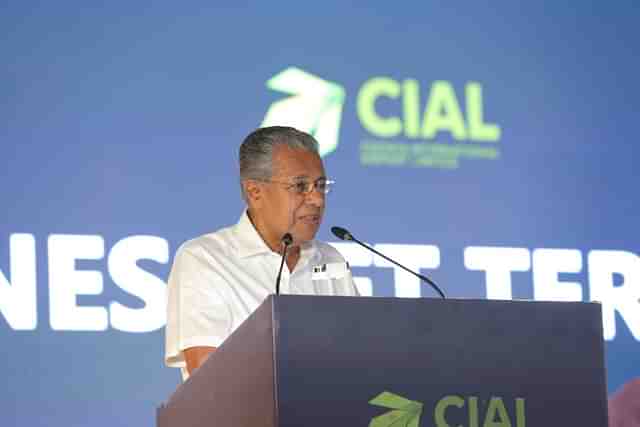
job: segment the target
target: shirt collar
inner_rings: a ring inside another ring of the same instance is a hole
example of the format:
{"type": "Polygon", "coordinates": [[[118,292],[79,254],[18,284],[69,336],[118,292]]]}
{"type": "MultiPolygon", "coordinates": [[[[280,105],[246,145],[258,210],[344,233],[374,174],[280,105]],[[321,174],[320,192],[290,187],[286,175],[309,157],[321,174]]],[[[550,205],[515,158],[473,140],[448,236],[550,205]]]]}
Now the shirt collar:
{"type": "MultiPolygon", "coordinates": [[[[239,258],[245,258],[260,254],[271,253],[273,252],[267,245],[257,231],[249,218],[246,209],[241,216],[237,224],[233,227],[233,231],[237,239],[237,250],[239,258]]],[[[298,263],[301,264],[312,258],[317,251],[316,245],[314,240],[301,244],[301,255],[298,263]]]]}

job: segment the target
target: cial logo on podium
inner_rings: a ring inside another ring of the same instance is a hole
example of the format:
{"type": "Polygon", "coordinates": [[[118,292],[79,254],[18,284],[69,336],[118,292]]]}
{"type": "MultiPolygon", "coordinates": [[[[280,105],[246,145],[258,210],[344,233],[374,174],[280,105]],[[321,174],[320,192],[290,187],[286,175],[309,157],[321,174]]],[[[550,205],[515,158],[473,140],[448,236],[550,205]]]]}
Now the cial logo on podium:
{"type": "MultiPolygon", "coordinates": [[[[469,396],[449,395],[443,397],[436,402],[432,410],[434,427],[449,427],[448,411],[457,411],[457,416],[466,419],[469,427],[526,427],[525,398],[506,399],[498,396],[482,399],[477,396],[469,396]]],[[[388,409],[385,413],[374,417],[369,423],[369,427],[391,427],[395,426],[410,427],[418,427],[422,425],[432,425],[423,418],[422,424],[420,421],[426,405],[417,401],[410,400],[400,395],[385,391],[370,400],[368,404],[388,409]]]]}

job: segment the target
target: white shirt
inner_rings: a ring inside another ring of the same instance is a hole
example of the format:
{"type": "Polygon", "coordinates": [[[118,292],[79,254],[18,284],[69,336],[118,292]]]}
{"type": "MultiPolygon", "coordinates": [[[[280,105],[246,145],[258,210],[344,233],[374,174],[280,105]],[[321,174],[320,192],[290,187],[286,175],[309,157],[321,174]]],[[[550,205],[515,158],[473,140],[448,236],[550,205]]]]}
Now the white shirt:
{"type": "MultiPolygon", "coordinates": [[[[167,366],[182,368],[183,377],[186,378],[186,364],[183,351],[189,347],[202,346],[218,347],[269,295],[275,293],[276,279],[282,256],[271,250],[261,238],[245,212],[237,224],[186,242],[177,251],[168,282],[168,294],[165,361],[167,366]]],[[[283,294],[337,295],[356,296],[357,292],[348,265],[340,253],[328,244],[314,240],[301,246],[300,257],[292,273],[284,264],[279,291],[283,294]]]]}

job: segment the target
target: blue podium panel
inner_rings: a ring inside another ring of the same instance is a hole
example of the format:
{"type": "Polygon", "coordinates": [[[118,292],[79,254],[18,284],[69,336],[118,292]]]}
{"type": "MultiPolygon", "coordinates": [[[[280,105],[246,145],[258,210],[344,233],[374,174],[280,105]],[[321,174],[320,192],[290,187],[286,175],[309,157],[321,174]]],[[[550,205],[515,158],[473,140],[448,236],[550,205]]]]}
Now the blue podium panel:
{"type": "Polygon", "coordinates": [[[407,417],[407,423],[397,425],[478,426],[490,425],[533,426],[558,426],[575,425],[601,427],[607,425],[606,397],[600,308],[598,304],[460,300],[325,297],[299,297],[281,296],[275,300],[276,319],[280,319],[276,335],[278,401],[281,426],[365,425],[376,417],[407,417]],[[419,424],[408,424],[412,410],[414,417],[423,419],[419,424]]]}

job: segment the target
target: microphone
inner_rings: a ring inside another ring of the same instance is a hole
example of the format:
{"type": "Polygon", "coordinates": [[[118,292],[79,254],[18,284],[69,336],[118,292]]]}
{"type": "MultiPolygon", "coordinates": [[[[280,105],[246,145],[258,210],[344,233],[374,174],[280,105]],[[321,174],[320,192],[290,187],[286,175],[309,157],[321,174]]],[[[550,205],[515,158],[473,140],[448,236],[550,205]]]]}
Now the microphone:
{"type": "Polygon", "coordinates": [[[280,295],[280,286],[281,276],[284,264],[286,257],[288,247],[293,243],[293,236],[288,232],[283,235],[280,242],[284,245],[282,258],[276,282],[276,295],[280,295]]]}
{"type": "Polygon", "coordinates": [[[355,238],[349,231],[344,228],[335,226],[331,228],[332,233],[337,237],[342,240],[348,241],[352,241],[362,246],[368,250],[374,253],[397,266],[412,274],[430,285],[434,289],[435,289],[442,299],[446,299],[445,295],[439,287],[429,278],[411,270],[386,256],[369,246],[355,238]]]}

